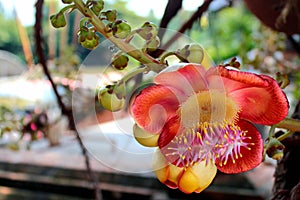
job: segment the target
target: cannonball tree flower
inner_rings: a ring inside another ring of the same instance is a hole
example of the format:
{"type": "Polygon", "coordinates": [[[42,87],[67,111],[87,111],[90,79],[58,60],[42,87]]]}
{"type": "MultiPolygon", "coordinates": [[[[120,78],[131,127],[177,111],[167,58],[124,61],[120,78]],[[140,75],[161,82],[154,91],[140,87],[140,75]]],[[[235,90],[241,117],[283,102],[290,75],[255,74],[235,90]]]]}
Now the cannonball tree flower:
{"type": "Polygon", "coordinates": [[[268,76],[228,69],[222,66],[212,67],[207,70],[202,66],[197,64],[186,63],[169,67],[154,78],[154,84],[141,90],[132,102],[130,110],[135,122],[134,134],[138,142],[149,147],[158,146],[153,159],[153,165],[155,173],[159,180],[171,188],[178,188],[185,193],[200,192],[209,186],[213,180],[218,170],[225,173],[239,173],[253,169],[261,163],[263,152],[263,141],[260,134],[253,124],[273,125],[284,119],[288,113],[289,105],[286,97],[275,80],[268,76]]]}

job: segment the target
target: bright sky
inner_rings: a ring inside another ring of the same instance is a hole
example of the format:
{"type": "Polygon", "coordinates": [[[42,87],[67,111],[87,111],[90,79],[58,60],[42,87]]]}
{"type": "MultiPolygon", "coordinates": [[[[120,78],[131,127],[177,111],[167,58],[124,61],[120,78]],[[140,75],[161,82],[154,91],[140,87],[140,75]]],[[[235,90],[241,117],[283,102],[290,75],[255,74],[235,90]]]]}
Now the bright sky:
{"type": "MultiPolygon", "coordinates": [[[[35,8],[34,6],[36,2],[36,0],[0,0],[1,5],[3,5],[6,14],[11,16],[12,14],[13,7],[15,6],[16,9],[19,17],[22,22],[25,26],[29,25],[33,25],[34,21],[35,21],[34,17],[35,13],[35,8]]],[[[154,13],[157,17],[161,17],[163,15],[164,9],[167,3],[167,0],[128,0],[128,7],[133,10],[138,14],[141,15],[148,15],[151,9],[152,11],[153,9],[154,13]]],[[[183,5],[184,9],[191,10],[195,10],[200,5],[203,0],[184,0],[183,5]]],[[[110,1],[112,0],[107,0],[110,1]]]]}

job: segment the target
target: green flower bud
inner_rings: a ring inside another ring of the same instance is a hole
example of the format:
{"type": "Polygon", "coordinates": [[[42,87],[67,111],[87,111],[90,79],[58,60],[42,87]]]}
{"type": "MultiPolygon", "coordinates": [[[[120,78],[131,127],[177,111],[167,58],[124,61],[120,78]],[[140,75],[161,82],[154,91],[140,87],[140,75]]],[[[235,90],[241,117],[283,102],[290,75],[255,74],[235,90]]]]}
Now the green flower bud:
{"type": "Polygon", "coordinates": [[[63,0],[61,1],[65,4],[69,4],[73,3],[73,0],[63,0]]]}
{"type": "Polygon", "coordinates": [[[160,40],[158,36],[155,37],[147,41],[146,42],[145,47],[147,50],[148,51],[154,51],[158,48],[160,44],[160,40]]]}
{"type": "Polygon", "coordinates": [[[111,63],[113,67],[119,70],[123,70],[128,64],[129,59],[128,56],[127,56],[123,54],[122,55],[118,55],[114,57],[113,56],[112,62],[113,63],[111,63]]]}
{"type": "Polygon", "coordinates": [[[130,26],[126,21],[122,20],[119,20],[115,21],[115,22],[112,27],[113,35],[118,38],[125,39],[131,32],[131,28],[130,26]]]}
{"type": "Polygon", "coordinates": [[[108,21],[113,22],[116,20],[117,15],[117,11],[115,10],[107,10],[107,11],[102,13],[106,18],[108,21]]]}
{"type": "Polygon", "coordinates": [[[104,1],[102,0],[96,0],[92,1],[93,3],[93,5],[91,9],[96,15],[99,15],[100,11],[104,8],[104,1]]]}
{"type": "Polygon", "coordinates": [[[276,138],[271,138],[266,147],[266,152],[268,156],[276,160],[280,160],[283,157],[284,153],[285,146],[276,138]]]}
{"type": "Polygon", "coordinates": [[[187,45],[182,49],[181,49],[175,53],[179,56],[179,57],[185,59],[185,61],[192,63],[196,63],[201,64],[202,61],[204,57],[204,53],[203,49],[200,45],[196,44],[189,44],[191,45],[187,45]]]}
{"type": "Polygon", "coordinates": [[[66,22],[65,17],[63,12],[59,12],[59,13],[50,16],[50,20],[53,27],[58,28],[60,28],[66,26],[66,22]]]}
{"type": "Polygon", "coordinates": [[[93,28],[81,27],[80,31],[78,33],[78,42],[84,47],[88,49],[92,50],[98,46],[99,42],[99,38],[96,33],[94,29],[93,28]]]}
{"type": "Polygon", "coordinates": [[[98,46],[99,42],[99,38],[96,34],[95,37],[90,40],[88,39],[83,40],[85,41],[80,42],[81,45],[86,48],[90,50],[92,50],[96,48],[98,46]]]}
{"type": "Polygon", "coordinates": [[[278,84],[280,87],[281,88],[283,89],[287,87],[290,83],[290,81],[287,74],[282,74],[279,72],[277,72],[276,75],[276,80],[278,84]]]}
{"type": "Polygon", "coordinates": [[[150,22],[145,22],[141,28],[139,29],[138,29],[137,33],[143,38],[146,40],[150,40],[155,37],[156,37],[158,33],[158,29],[156,25],[154,23],[150,22]]]}
{"type": "Polygon", "coordinates": [[[98,99],[101,105],[106,109],[113,112],[116,111],[120,110],[124,107],[125,101],[125,99],[123,98],[119,98],[117,94],[113,93],[113,86],[107,86],[107,87],[103,89],[98,92],[98,99]]]}

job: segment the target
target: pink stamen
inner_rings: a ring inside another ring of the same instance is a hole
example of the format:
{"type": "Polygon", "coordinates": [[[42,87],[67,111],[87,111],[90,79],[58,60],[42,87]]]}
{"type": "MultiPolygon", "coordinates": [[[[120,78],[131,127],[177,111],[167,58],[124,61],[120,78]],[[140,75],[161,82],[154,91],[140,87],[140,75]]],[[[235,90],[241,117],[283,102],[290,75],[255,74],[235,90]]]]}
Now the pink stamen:
{"type": "Polygon", "coordinates": [[[241,148],[252,149],[248,146],[253,144],[245,142],[246,139],[252,139],[246,136],[246,132],[241,130],[239,127],[233,124],[219,124],[221,125],[204,123],[199,125],[199,128],[193,129],[189,129],[185,130],[182,134],[175,136],[173,140],[165,147],[163,152],[170,162],[174,164],[179,167],[186,167],[193,166],[194,164],[205,160],[207,163],[212,160],[220,159],[220,165],[226,165],[226,164],[230,158],[234,164],[236,159],[242,157],[241,148]]]}

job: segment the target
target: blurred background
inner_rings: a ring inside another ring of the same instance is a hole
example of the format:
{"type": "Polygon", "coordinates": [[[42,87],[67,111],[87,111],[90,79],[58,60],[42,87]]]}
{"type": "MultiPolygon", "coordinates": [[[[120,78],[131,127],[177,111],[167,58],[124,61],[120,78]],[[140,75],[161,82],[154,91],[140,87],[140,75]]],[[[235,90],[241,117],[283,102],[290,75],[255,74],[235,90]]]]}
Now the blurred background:
{"type": "MultiPolygon", "coordinates": [[[[100,46],[93,51],[83,48],[78,42],[77,35],[79,22],[82,17],[77,11],[66,15],[67,26],[61,29],[55,29],[50,24],[49,17],[60,10],[64,4],[57,0],[45,0],[42,9],[42,42],[47,66],[55,83],[62,102],[73,115],[83,146],[76,142],[77,135],[69,127],[68,117],[57,100],[50,81],[45,74],[36,51],[36,37],[34,27],[36,20],[36,0],[0,0],[0,156],[0,199],[93,199],[93,184],[85,173],[86,167],[85,162],[89,161],[103,195],[103,199],[268,199],[271,195],[276,161],[268,160],[252,172],[231,176],[219,174],[213,184],[201,194],[185,195],[175,190],[168,189],[157,181],[151,171],[151,150],[142,147],[132,139],[131,127],[133,123],[125,110],[113,114],[103,109],[97,100],[97,92],[99,85],[104,85],[120,79],[125,72],[136,66],[136,62],[131,60],[128,69],[119,73],[109,67],[114,48],[110,42],[100,36],[100,46]]],[[[175,50],[193,42],[201,44],[208,53],[215,64],[227,63],[235,56],[240,63],[243,70],[267,74],[275,78],[277,73],[289,78],[290,84],[284,89],[290,102],[292,115],[300,96],[300,0],[281,1],[215,0],[210,2],[208,8],[195,18],[184,31],[183,35],[167,49],[175,50]]],[[[144,22],[150,21],[167,29],[161,41],[163,45],[194,16],[206,1],[182,0],[129,0],[105,0],[105,9],[117,9],[119,18],[126,19],[133,29],[141,26],[144,22]],[[167,21],[166,16],[173,13],[167,21]],[[173,6],[166,10],[168,4],[173,6]]],[[[261,126],[261,133],[265,134],[266,128],[261,126]]]]}

